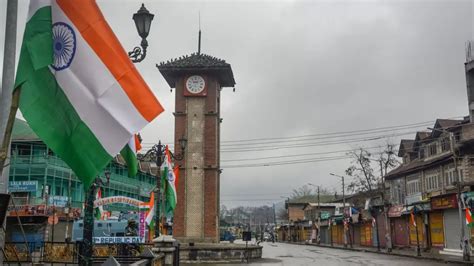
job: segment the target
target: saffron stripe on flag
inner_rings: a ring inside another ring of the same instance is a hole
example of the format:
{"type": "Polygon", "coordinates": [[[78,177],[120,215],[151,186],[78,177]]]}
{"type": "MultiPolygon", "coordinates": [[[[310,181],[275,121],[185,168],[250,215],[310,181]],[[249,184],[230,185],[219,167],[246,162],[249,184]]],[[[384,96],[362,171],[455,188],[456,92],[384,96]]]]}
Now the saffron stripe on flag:
{"type": "Polygon", "coordinates": [[[57,3],[67,16],[74,24],[84,39],[107,67],[126,93],[136,108],[147,121],[150,121],[164,110],[153,94],[128,57],[125,51],[110,27],[106,22],[95,1],[93,0],[82,0],[79,6],[75,1],[65,0],[57,0],[57,3]]]}
{"type": "MultiPolygon", "coordinates": [[[[112,75],[81,36],[78,32],[76,36],[76,51],[74,58],[69,67],[60,71],[55,71],[51,68],[58,82],[64,90],[66,95],[81,118],[90,128],[112,157],[118,154],[125,143],[129,140],[130,136],[148,124],[148,123],[135,108],[112,75]]],[[[76,28],[57,5],[53,4],[52,8],[53,22],[65,22],[77,32],[76,28]]]]}

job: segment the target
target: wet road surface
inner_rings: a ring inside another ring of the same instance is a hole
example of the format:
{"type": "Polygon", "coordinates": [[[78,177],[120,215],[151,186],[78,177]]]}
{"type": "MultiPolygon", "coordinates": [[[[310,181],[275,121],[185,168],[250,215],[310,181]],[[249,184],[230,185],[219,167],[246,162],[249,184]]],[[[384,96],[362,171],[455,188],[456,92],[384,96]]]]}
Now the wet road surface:
{"type": "MultiPolygon", "coordinates": [[[[431,260],[418,259],[389,255],[354,251],[302,245],[297,245],[282,243],[260,243],[263,247],[263,256],[262,260],[252,261],[249,264],[253,266],[271,266],[275,265],[294,266],[320,265],[327,266],[344,265],[342,266],[359,265],[381,265],[420,266],[457,265],[455,264],[448,264],[431,260]]],[[[200,265],[243,265],[241,264],[189,264],[195,266],[200,265]]]]}

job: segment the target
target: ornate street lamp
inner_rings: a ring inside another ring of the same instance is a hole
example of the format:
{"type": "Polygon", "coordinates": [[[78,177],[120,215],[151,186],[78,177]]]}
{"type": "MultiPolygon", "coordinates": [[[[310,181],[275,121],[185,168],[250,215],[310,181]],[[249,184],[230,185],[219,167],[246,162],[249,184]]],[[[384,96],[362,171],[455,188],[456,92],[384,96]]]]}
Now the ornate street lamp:
{"type": "Polygon", "coordinates": [[[94,180],[86,196],[85,206],[84,210],[83,231],[83,240],[80,246],[80,254],[83,255],[79,257],[79,264],[88,266],[92,265],[93,245],[94,216],[93,215],[94,207],[94,203],[97,190],[102,186],[108,186],[110,182],[110,171],[105,171],[106,182],[102,181],[102,180],[98,175],[94,180]]]}
{"type": "MultiPolygon", "coordinates": [[[[161,177],[160,173],[161,171],[161,167],[164,161],[165,153],[164,145],[161,144],[160,140],[159,143],[153,146],[144,156],[144,158],[154,158],[158,169],[156,177],[157,186],[156,184],[155,195],[155,222],[155,237],[159,237],[160,233],[160,224],[159,220],[161,215],[160,214],[160,209],[159,207],[161,199],[160,194],[161,196],[161,177]]],[[[187,140],[183,135],[178,141],[181,148],[181,154],[174,154],[170,152],[171,157],[176,161],[180,161],[184,159],[184,154],[187,144],[187,140]]]]}
{"type": "Polygon", "coordinates": [[[139,35],[142,39],[141,44],[141,48],[137,46],[132,51],[128,52],[129,57],[131,58],[133,63],[137,63],[142,61],[146,57],[146,53],[148,45],[148,43],[146,39],[149,33],[152,21],[154,17],[154,14],[150,13],[145,7],[143,3],[141,7],[133,16],[133,18],[139,35]]]}

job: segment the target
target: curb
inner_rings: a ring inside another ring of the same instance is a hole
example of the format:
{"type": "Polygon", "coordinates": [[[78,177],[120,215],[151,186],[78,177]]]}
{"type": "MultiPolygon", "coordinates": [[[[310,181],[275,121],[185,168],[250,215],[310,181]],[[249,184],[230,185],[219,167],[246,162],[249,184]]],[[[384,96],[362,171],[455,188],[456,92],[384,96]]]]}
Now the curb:
{"type": "Polygon", "coordinates": [[[392,256],[405,257],[417,259],[436,261],[441,262],[448,263],[452,263],[468,265],[474,265],[474,262],[470,262],[454,260],[440,258],[434,257],[419,256],[407,254],[390,253],[386,252],[367,249],[361,249],[346,247],[348,248],[336,246],[319,245],[310,243],[306,243],[284,242],[279,242],[277,243],[282,243],[298,245],[302,245],[313,246],[317,247],[328,248],[344,250],[360,252],[366,252],[370,253],[388,255],[392,256]]]}

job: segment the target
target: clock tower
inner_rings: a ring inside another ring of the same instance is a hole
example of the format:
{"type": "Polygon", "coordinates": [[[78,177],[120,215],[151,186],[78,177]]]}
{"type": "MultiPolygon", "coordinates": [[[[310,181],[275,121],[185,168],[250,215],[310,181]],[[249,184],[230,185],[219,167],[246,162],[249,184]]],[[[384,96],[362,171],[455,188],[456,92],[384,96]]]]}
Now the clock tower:
{"type": "Polygon", "coordinates": [[[180,163],[180,174],[177,187],[177,193],[178,201],[174,216],[173,233],[174,237],[181,241],[188,242],[219,242],[219,208],[220,176],[220,93],[223,87],[234,87],[235,83],[231,65],[220,59],[207,55],[199,53],[200,52],[161,63],[157,67],[171,88],[176,88],[175,105],[175,152],[180,152],[181,148],[178,140],[184,136],[188,141],[183,160],[180,163]]]}

